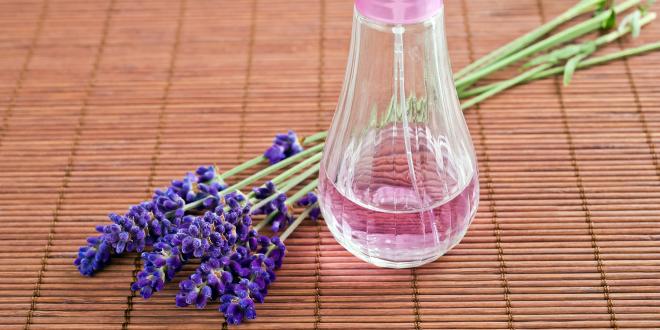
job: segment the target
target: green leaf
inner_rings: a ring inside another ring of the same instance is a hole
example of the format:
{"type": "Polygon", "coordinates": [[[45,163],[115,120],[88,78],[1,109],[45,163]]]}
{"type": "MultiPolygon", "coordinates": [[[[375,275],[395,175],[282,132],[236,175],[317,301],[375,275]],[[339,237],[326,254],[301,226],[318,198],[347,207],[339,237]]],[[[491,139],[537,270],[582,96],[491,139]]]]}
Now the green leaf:
{"type": "Polygon", "coordinates": [[[638,11],[633,14],[634,15],[631,23],[632,29],[631,34],[633,38],[635,38],[639,37],[641,29],[641,12],[638,11]]]}
{"type": "Polygon", "coordinates": [[[641,29],[641,11],[636,11],[631,14],[630,15],[631,19],[630,23],[631,29],[631,34],[633,38],[637,38],[639,36],[641,29]]]}
{"type": "Polygon", "coordinates": [[[589,55],[587,54],[579,54],[575,56],[568,60],[564,68],[564,77],[563,82],[564,86],[568,86],[569,85],[571,81],[578,64],[585,58],[589,55]]]}
{"type": "Polygon", "coordinates": [[[601,29],[606,30],[612,29],[612,28],[616,26],[616,11],[613,9],[609,9],[609,15],[606,19],[601,22],[601,29]]]}
{"type": "Polygon", "coordinates": [[[630,25],[631,30],[631,34],[633,38],[637,38],[641,31],[642,23],[641,25],[642,14],[640,10],[636,10],[622,19],[620,23],[619,30],[620,32],[624,30],[630,25]]]}
{"type": "Polygon", "coordinates": [[[556,64],[565,59],[573,56],[579,53],[582,49],[582,45],[569,45],[545,54],[536,57],[531,60],[522,66],[525,68],[531,67],[546,63],[556,64]]]}
{"type": "Polygon", "coordinates": [[[523,68],[527,68],[535,66],[546,63],[557,64],[565,60],[575,56],[579,54],[584,54],[588,55],[592,53],[597,49],[597,45],[595,41],[589,41],[581,44],[568,45],[549,53],[542,55],[536,57],[531,60],[523,65],[523,68]]]}

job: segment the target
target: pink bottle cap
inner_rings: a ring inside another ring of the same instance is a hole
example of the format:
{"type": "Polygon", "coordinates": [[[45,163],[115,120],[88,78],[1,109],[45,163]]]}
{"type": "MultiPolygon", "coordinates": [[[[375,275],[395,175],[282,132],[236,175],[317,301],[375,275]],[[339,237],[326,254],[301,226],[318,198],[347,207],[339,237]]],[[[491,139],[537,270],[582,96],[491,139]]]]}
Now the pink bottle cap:
{"type": "Polygon", "coordinates": [[[433,16],[439,12],[443,4],[443,0],[355,0],[355,6],[359,13],[368,18],[383,22],[394,24],[408,24],[420,22],[433,16]]]}

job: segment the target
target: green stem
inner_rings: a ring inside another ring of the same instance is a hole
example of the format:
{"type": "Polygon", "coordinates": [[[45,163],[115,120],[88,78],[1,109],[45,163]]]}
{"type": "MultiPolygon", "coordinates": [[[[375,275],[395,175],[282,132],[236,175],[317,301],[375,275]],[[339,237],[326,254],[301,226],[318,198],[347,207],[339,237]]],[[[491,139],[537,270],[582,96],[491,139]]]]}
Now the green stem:
{"type": "Polygon", "coordinates": [[[319,161],[322,156],[322,152],[318,152],[318,153],[283,172],[277,176],[270,180],[273,184],[278,185],[280,184],[290,177],[292,174],[296,173],[302,169],[307,167],[319,161]]]}
{"type": "Polygon", "coordinates": [[[260,155],[247,161],[227,171],[220,175],[220,178],[224,180],[225,179],[241,172],[252,167],[257,165],[266,160],[266,159],[267,158],[262,155],[260,155]]]}
{"type": "MultiPolygon", "coordinates": [[[[602,64],[615,60],[638,55],[651,51],[660,50],[660,42],[656,42],[643,45],[638,47],[630,48],[605,55],[588,59],[578,64],[577,68],[584,68],[602,64]]],[[[556,67],[541,72],[531,77],[528,81],[546,78],[563,72],[563,67],[556,67]]]]}
{"type": "MultiPolygon", "coordinates": [[[[614,60],[639,55],[651,51],[660,50],[660,42],[657,42],[644,45],[615,52],[605,55],[584,60],[577,65],[577,69],[582,69],[607,63],[614,60]]],[[[564,73],[564,67],[561,66],[548,69],[538,73],[519,83],[525,83],[564,73]]],[[[506,82],[507,81],[503,81],[471,89],[461,94],[461,98],[477,95],[481,94],[498,86],[506,82]]]]}
{"type": "Polygon", "coordinates": [[[268,216],[252,227],[254,229],[258,232],[266,225],[272,220],[272,216],[271,218],[270,215],[268,216]]]}
{"type": "Polygon", "coordinates": [[[578,3],[557,17],[550,21],[492,52],[470,64],[454,75],[454,79],[459,79],[465,76],[469,73],[485,65],[492,63],[510,55],[522,49],[531,43],[545,35],[559,26],[571,20],[576,17],[581,15],[594,9],[603,0],[587,0],[578,3]]]}
{"type": "MultiPolygon", "coordinates": [[[[596,39],[595,42],[597,46],[601,46],[612,42],[622,37],[627,34],[632,32],[632,28],[629,24],[625,28],[611,32],[596,39]]],[[[648,13],[641,18],[639,22],[641,28],[656,19],[656,13],[648,13]]]]}
{"type": "Polygon", "coordinates": [[[317,207],[319,207],[318,203],[316,203],[308,207],[298,216],[294,222],[290,224],[280,237],[280,241],[284,242],[307,217],[312,210],[317,207]]]}
{"type": "Polygon", "coordinates": [[[290,180],[282,187],[277,189],[276,193],[260,201],[250,209],[253,211],[262,207],[276,198],[277,198],[280,193],[285,193],[287,192],[311,176],[317,173],[320,168],[320,164],[316,164],[315,166],[311,167],[307,170],[299,175],[290,180]]]}
{"type": "Polygon", "coordinates": [[[296,193],[289,198],[288,198],[286,202],[287,206],[291,206],[291,205],[299,200],[307,194],[317,188],[318,184],[318,179],[314,179],[314,180],[310,182],[301,189],[296,193]]]}
{"type": "MultiPolygon", "coordinates": [[[[222,191],[225,194],[241,189],[250,184],[268,175],[312,154],[320,152],[323,148],[324,142],[313,147],[303,151],[297,154],[272,165],[248,177],[222,191]]],[[[301,164],[308,161],[308,159],[277,177],[280,178],[285,174],[289,175],[297,170],[301,164]]],[[[274,179],[274,183],[276,183],[274,179]]]]}
{"type": "MultiPolygon", "coordinates": [[[[595,40],[595,45],[598,47],[603,45],[614,41],[632,31],[632,29],[630,26],[626,26],[624,29],[618,30],[607,34],[600,37],[595,40]]],[[[504,80],[499,82],[480,87],[474,88],[458,94],[461,99],[481,94],[505,82],[504,80]]],[[[653,21],[656,17],[656,13],[649,13],[643,17],[640,21],[640,25],[643,26],[653,21]]],[[[577,68],[580,68],[579,64],[577,68]]]]}
{"type": "Polygon", "coordinates": [[[504,81],[493,88],[463,103],[461,106],[462,109],[466,109],[477,104],[492,96],[521,82],[538,73],[551,67],[553,64],[543,64],[539,66],[525,72],[519,75],[514,78],[504,81]]]}
{"type": "MultiPolygon", "coordinates": [[[[291,206],[296,202],[308,193],[312,191],[317,188],[318,184],[318,178],[309,183],[295,194],[286,200],[285,204],[289,207],[291,206]]],[[[262,221],[254,227],[257,231],[270,222],[280,211],[273,211],[262,221]]]]}
{"type": "MultiPolygon", "coordinates": [[[[324,143],[321,143],[294,155],[268,167],[254,174],[231,186],[220,192],[221,197],[232,192],[239,190],[252,183],[270,174],[295,162],[313,153],[319,153],[323,149],[324,143]]],[[[204,200],[211,198],[213,196],[209,196],[188,204],[183,207],[184,212],[197,207],[202,204],[204,200]]],[[[286,172],[292,171],[290,170],[286,172]]]]}
{"type": "Polygon", "coordinates": [[[380,125],[381,125],[381,127],[388,123],[392,121],[394,117],[394,115],[393,113],[395,108],[394,103],[394,96],[392,96],[388,105],[385,116],[380,125]]]}
{"type": "MultiPolygon", "coordinates": [[[[243,171],[259,164],[267,159],[264,155],[259,155],[221,174],[219,177],[223,180],[239,173],[243,171]]],[[[327,137],[328,131],[316,133],[308,137],[304,138],[302,145],[305,146],[313,143],[319,140],[323,140],[327,137]]]]}
{"type": "Polygon", "coordinates": [[[305,138],[303,142],[303,146],[306,145],[310,144],[319,140],[325,140],[328,134],[328,131],[323,131],[314,134],[305,138]]]}
{"type": "MultiPolygon", "coordinates": [[[[606,11],[588,20],[560,32],[536,43],[524,49],[480,69],[461,78],[456,81],[456,86],[458,90],[464,90],[480,79],[492,73],[508,66],[522,59],[534,54],[545,50],[574,39],[599,29],[602,21],[606,20],[611,15],[610,11],[606,11]]],[[[615,13],[620,13],[640,3],[642,0],[629,0],[614,7],[613,9],[615,13]]]]}

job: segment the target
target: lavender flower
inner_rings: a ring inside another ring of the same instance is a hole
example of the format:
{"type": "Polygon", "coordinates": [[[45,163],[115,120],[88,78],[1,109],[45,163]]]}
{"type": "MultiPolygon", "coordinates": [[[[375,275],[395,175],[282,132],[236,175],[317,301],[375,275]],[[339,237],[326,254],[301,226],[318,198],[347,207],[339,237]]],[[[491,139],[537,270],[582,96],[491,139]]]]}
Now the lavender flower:
{"type": "Polygon", "coordinates": [[[180,282],[180,293],[176,297],[176,306],[183,307],[193,304],[195,304],[197,308],[204,308],[209,300],[212,300],[212,292],[211,287],[205,284],[201,275],[197,273],[191,275],[189,279],[180,282]]]}
{"type": "Polygon", "coordinates": [[[169,188],[164,191],[157,189],[152,197],[153,205],[153,214],[156,219],[172,219],[175,224],[180,222],[182,217],[184,216],[184,207],[187,202],[173,190],[169,188]]]}
{"type": "Polygon", "coordinates": [[[195,174],[189,173],[181,180],[173,180],[170,186],[165,190],[156,190],[153,199],[156,206],[154,214],[160,219],[165,218],[170,214],[177,223],[184,214],[184,205],[204,199],[203,205],[198,208],[198,210],[209,209],[214,209],[218,204],[220,199],[219,192],[226,188],[226,184],[222,180],[215,171],[215,167],[211,166],[206,167],[202,166],[196,170],[195,174]]]}
{"type": "MultiPolygon", "coordinates": [[[[162,291],[166,283],[172,280],[188,260],[198,258],[201,262],[195,273],[179,284],[180,290],[176,297],[176,306],[194,305],[203,309],[209,302],[220,301],[219,310],[223,312],[229,324],[238,324],[246,320],[256,318],[255,303],[263,303],[268,291],[268,287],[275,279],[275,270],[281,267],[286,248],[278,237],[259,236],[252,224],[252,214],[267,214],[274,231],[282,230],[292,219],[286,194],[278,192],[273,181],[253,190],[254,200],[249,200],[239,191],[226,194],[221,193],[227,186],[213,166],[201,166],[193,173],[188,173],[180,180],[173,180],[170,186],[163,190],[157,190],[151,200],[133,206],[124,214],[110,214],[111,224],[98,226],[99,236],[88,238],[87,245],[80,248],[74,263],[82,274],[90,276],[110,262],[112,256],[134,251],[141,252],[153,245],[151,252],[142,252],[143,266],[131,288],[145,298],[150,298],[155,292],[162,291]],[[257,200],[263,203],[257,210],[253,210],[251,203],[257,200]]],[[[299,153],[302,149],[294,132],[277,135],[273,144],[264,154],[273,163],[299,153]]],[[[302,203],[316,204],[315,195],[304,197],[302,203]]]]}
{"type": "Polygon", "coordinates": [[[131,252],[134,251],[140,252],[146,247],[149,219],[150,221],[150,215],[148,211],[140,205],[132,206],[128,213],[122,216],[114,213],[110,213],[109,217],[113,224],[102,227],[103,237],[106,243],[112,246],[117,254],[121,254],[125,251],[131,252]]]}
{"type": "Polygon", "coordinates": [[[262,243],[263,249],[259,252],[267,255],[273,260],[276,269],[281,268],[285,254],[286,250],[284,243],[280,240],[278,236],[273,236],[275,237],[270,238],[270,244],[267,245],[262,243]]]}
{"type": "Polygon", "coordinates": [[[220,205],[221,196],[220,198],[220,192],[227,186],[218,182],[213,182],[209,184],[199,183],[198,186],[199,192],[195,199],[204,199],[202,203],[202,209],[212,209],[220,205]]]}
{"type": "MultiPolygon", "coordinates": [[[[304,196],[297,201],[297,205],[303,207],[308,207],[313,205],[317,203],[318,202],[318,198],[315,193],[309,192],[304,196]]],[[[310,211],[309,216],[312,220],[316,221],[320,216],[321,215],[321,211],[319,207],[315,207],[310,211]]]]}
{"type": "MultiPolygon", "coordinates": [[[[271,201],[257,208],[252,210],[252,214],[256,215],[259,214],[265,214],[269,215],[271,223],[271,228],[273,232],[278,232],[291,222],[292,218],[286,203],[288,197],[283,193],[278,195],[271,201]]],[[[261,200],[271,197],[278,192],[274,184],[270,180],[263,185],[264,186],[253,188],[254,195],[256,199],[261,200]]]]}
{"type": "Polygon", "coordinates": [[[240,296],[231,294],[223,295],[221,299],[222,305],[221,303],[220,311],[224,313],[226,319],[229,324],[237,325],[242,323],[244,319],[252,320],[256,318],[256,311],[253,300],[248,295],[246,290],[242,290],[240,296]]]}
{"type": "Polygon", "coordinates": [[[273,214],[271,222],[271,230],[276,233],[284,229],[287,225],[293,221],[293,217],[289,211],[288,207],[286,203],[286,196],[283,194],[281,194],[272,202],[275,213],[271,213],[273,214]]]}
{"type": "Polygon", "coordinates": [[[154,293],[162,290],[164,283],[171,281],[176,273],[180,270],[183,264],[192,258],[201,258],[205,261],[209,258],[218,258],[228,254],[238,241],[248,246],[257,246],[256,231],[248,229],[252,221],[249,215],[250,203],[242,203],[246,200],[241,194],[231,193],[223,197],[227,206],[220,205],[212,212],[207,212],[202,216],[185,216],[177,232],[164,238],[161,242],[157,243],[153,252],[143,254],[144,266],[143,270],[138,273],[137,280],[132,286],[133,291],[139,291],[146,300],[154,293]]]}
{"type": "Polygon", "coordinates": [[[203,183],[207,183],[210,181],[214,180],[223,185],[224,185],[224,183],[217,174],[214,166],[200,166],[196,171],[197,178],[197,182],[203,183]]]}
{"type": "Polygon", "coordinates": [[[87,245],[80,248],[77,257],[74,262],[82,275],[89,276],[102,269],[109,262],[111,255],[111,247],[106,242],[102,236],[90,237],[87,240],[87,245]]]}
{"type": "Polygon", "coordinates": [[[268,181],[262,186],[253,188],[253,191],[255,195],[255,198],[261,200],[265,199],[277,192],[277,189],[275,185],[272,181],[268,181]]]}
{"type": "MultiPolygon", "coordinates": [[[[262,206],[252,210],[252,215],[265,214],[270,214],[273,212],[277,211],[281,208],[283,203],[286,199],[286,195],[281,193],[278,197],[262,206]]],[[[276,186],[271,181],[267,181],[263,186],[253,188],[254,197],[258,200],[262,200],[266,199],[270,197],[278,192],[276,186]]]]}
{"type": "Polygon", "coordinates": [[[233,324],[239,324],[246,319],[252,319],[256,318],[255,302],[262,303],[267,295],[267,286],[275,280],[274,270],[281,266],[286,246],[276,237],[272,239],[262,235],[258,240],[260,245],[252,248],[244,246],[237,246],[231,255],[218,258],[212,258],[202,263],[194,274],[180,284],[180,291],[175,298],[177,306],[184,307],[194,304],[199,308],[203,308],[209,302],[219,298],[221,302],[220,311],[224,313],[228,323],[233,324]]]}
{"type": "Polygon", "coordinates": [[[181,252],[179,247],[172,243],[172,235],[168,235],[154,245],[154,250],[151,252],[146,252],[141,255],[144,262],[143,270],[138,273],[137,277],[137,281],[132,284],[131,289],[134,291],[140,291],[141,296],[147,299],[154,293],[162,290],[165,283],[172,280],[177,272],[180,270],[189,257],[181,252]]]}
{"type": "Polygon", "coordinates": [[[213,212],[207,212],[202,216],[198,217],[186,216],[186,224],[181,226],[177,233],[173,235],[172,243],[180,248],[182,253],[198,258],[210,255],[222,255],[236,239],[235,229],[234,225],[224,222],[224,211],[222,205],[213,212]]]}
{"type": "Polygon", "coordinates": [[[271,147],[265,151],[264,156],[269,160],[270,164],[274,164],[282,160],[298,153],[302,151],[303,149],[298,140],[296,135],[293,131],[289,131],[288,134],[277,134],[271,147]]]}
{"type": "Polygon", "coordinates": [[[220,201],[219,194],[226,186],[216,172],[214,166],[202,167],[196,170],[196,175],[189,173],[181,180],[174,180],[166,190],[156,190],[152,200],[132,206],[125,215],[113,214],[108,215],[113,224],[97,226],[97,231],[101,232],[102,236],[89,238],[88,245],[80,248],[79,254],[74,263],[83,275],[89,276],[102,268],[105,264],[109,263],[112,253],[105,253],[106,248],[115,254],[134,251],[141,252],[148,246],[152,245],[166,235],[175,233],[183,220],[185,204],[210,196],[198,210],[210,209],[212,210],[218,206],[220,201]],[[104,252],[97,256],[97,251],[104,252]],[[100,258],[94,262],[95,258],[100,258]]]}

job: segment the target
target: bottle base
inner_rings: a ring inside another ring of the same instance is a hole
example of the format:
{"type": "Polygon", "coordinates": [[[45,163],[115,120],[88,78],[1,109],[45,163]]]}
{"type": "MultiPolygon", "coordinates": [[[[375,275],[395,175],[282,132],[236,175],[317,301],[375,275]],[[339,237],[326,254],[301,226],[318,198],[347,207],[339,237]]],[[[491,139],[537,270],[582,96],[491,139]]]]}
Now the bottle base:
{"type": "Polygon", "coordinates": [[[379,267],[383,268],[402,269],[419,267],[437,260],[460,243],[466,234],[468,229],[476,214],[477,207],[474,207],[470,215],[468,224],[463,231],[457,234],[452,243],[448,248],[444,249],[437,254],[419,260],[409,261],[394,261],[371,256],[363,252],[363,250],[356,246],[350,241],[344,240],[344,236],[332,226],[327,226],[337,242],[354,256],[361,260],[379,267]]]}

